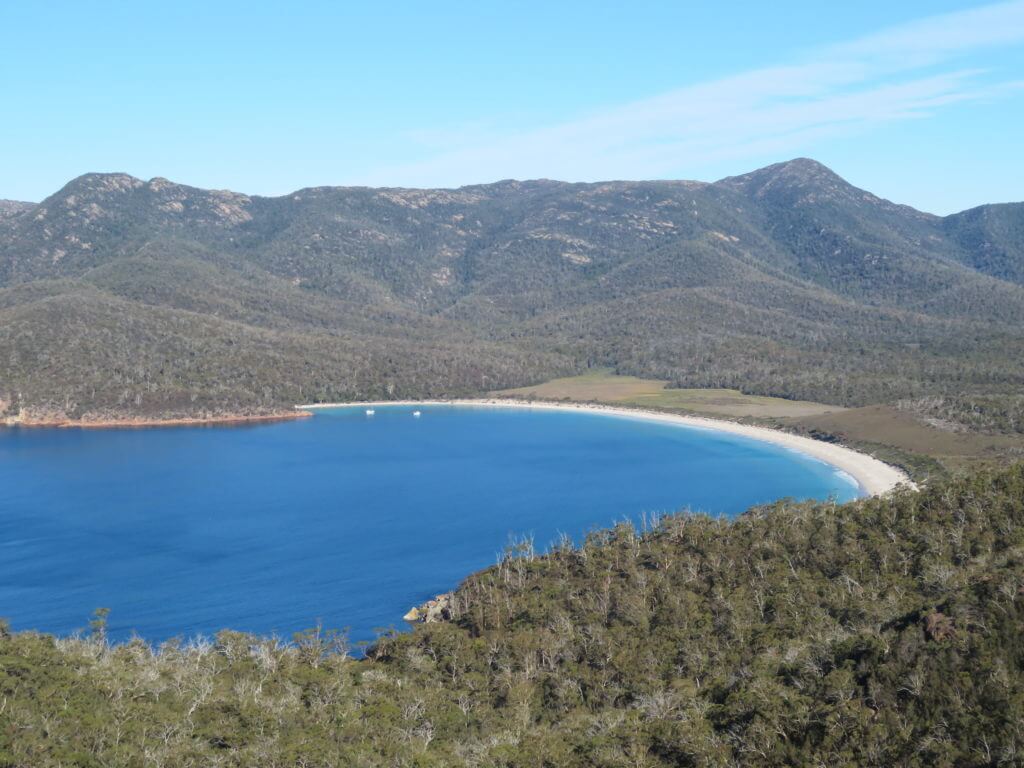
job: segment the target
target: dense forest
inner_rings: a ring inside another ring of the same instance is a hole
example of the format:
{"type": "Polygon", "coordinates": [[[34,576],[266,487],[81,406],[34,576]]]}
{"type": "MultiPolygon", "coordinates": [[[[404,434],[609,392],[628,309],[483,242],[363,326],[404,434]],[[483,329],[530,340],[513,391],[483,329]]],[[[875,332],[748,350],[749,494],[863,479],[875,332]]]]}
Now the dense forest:
{"type": "Polygon", "coordinates": [[[0,766],[523,766],[949,766],[1011,766],[1024,759],[1024,465],[934,483],[930,488],[845,504],[778,502],[730,521],[683,515],[651,520],[643,531],[624,524],[538,556],[528,540],[508,550],[496,566],[469,577],[452,596],[448,620],[381,637],[359,659],[351,658],[343,635],[318,626],[287,641],[224,632],[208,641],[108,644],[102,610],[80,637],[63,638],[0,629],[0,766]]]}
{"type": "Polygon", "coordinates": [[[299,402],[476,394],[601,367],[694,387],[717,387],[846,405],[898,402],[954,426],[1020,431],[1018,396],[1024,379],[1024,204],[986,206],[942,219],[859,191],[813,160],[795,160],[717,182],[505,182],[450,190],[312,188],[274,199],[114,174],[86,174],[42,202],[0,204],[0,418],[46,416],[89,418],[274,412],[299,402]]]}

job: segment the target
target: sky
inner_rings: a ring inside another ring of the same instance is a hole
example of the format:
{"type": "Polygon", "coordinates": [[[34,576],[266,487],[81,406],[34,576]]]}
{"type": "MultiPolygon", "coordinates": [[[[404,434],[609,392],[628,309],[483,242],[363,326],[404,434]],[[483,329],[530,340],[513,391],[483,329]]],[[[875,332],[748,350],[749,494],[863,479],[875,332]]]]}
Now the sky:
{"type": "Polygon", "coordinates": [[[779,2],[488,2],[192,2],[157,3],[48,0],[44,3],[0,1],[0,198],[40,201],[81,173],[121,171],[146,179],[157,176],[196,186],[275,196],[316,185],[455,186],[514,178],[553,178],[574,181],[617,179],[717,179],[802,155],[819,160],[853,183],[884,197],[941,215],[989,202],[1024,201],[1024,0],[992,4],[938,0],[863,0],[857,3],[779,2]]]}

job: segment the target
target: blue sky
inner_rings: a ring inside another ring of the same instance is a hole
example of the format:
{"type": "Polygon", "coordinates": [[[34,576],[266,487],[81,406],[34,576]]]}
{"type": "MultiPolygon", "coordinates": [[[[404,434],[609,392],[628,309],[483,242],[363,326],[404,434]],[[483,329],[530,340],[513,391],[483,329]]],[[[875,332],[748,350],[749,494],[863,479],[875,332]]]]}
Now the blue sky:
{"type": "Polygon", "coordinates": [[[257,194],[282,194],[309,185],[453,186],[511,178],[690,178],[711,180],[796,156],[814,156],[862,188],[942,214],[987,202],[1024,199],[1024,0],[991,4],[947,0],[843,3],[545,2],[496,3],[182,2],[60,2],[0,4],[0,197],[38,201],[84,171],[117,171],[257,194]]]}

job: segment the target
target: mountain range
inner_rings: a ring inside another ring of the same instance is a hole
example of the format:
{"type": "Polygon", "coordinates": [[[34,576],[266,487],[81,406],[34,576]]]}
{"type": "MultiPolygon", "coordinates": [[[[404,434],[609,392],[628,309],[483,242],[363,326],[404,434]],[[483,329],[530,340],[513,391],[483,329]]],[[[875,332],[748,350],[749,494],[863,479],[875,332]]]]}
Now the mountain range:
{"type": "Polygon", "coordinates": [[[274,198],[195,188],[156,178],[145,181],[120,173],[83,175],[38,204],[0,200],[0,414],[58,414],[70,418],[272,412],[299,402],[473,394],[599,367],[662,378],[683,386],[729,386],[756,393],[857,405],[930,395],[1019,393],[1024,382],[1024,203],[988,205],[940,218],[859,190],[814,160],[798,159],[718,181],[502,182],[452,189],[317,187],[274,198]]]}

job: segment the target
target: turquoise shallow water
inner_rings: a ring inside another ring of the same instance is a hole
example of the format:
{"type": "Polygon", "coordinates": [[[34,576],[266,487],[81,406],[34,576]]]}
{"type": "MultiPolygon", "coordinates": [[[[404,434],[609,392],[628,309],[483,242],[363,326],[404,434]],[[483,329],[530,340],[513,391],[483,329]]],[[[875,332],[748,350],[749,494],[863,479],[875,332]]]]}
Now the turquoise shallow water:
{"type": "Polygon", "coordinates": [[[329,627],[349,628],[353,640],[372,640],[378,628],[404,627],[401,617],[412,604],[451,588],[471,571],[490,565],[511,536],[532,535],[541,550],[563,532],[577,539],[587,531],[646,513],[689,509],[733,515],[752,505],[783,497],[852,499],[858,492],[852,480],[824,463],[769,444],[715,432],[635,419],[566,411],[424,406],[416,419],[412,407],[387,406],[368,417],[361,408],[325,410],[308,420],[257,426],[94,430],[56,429],[0,429],[0,612],[16,628],[68,633],[85,626],[94,607],[111,607],[111,634],[124,639],[133,631],[152,641],[230,629],[287,635],[321,620],[329,627]]]}

